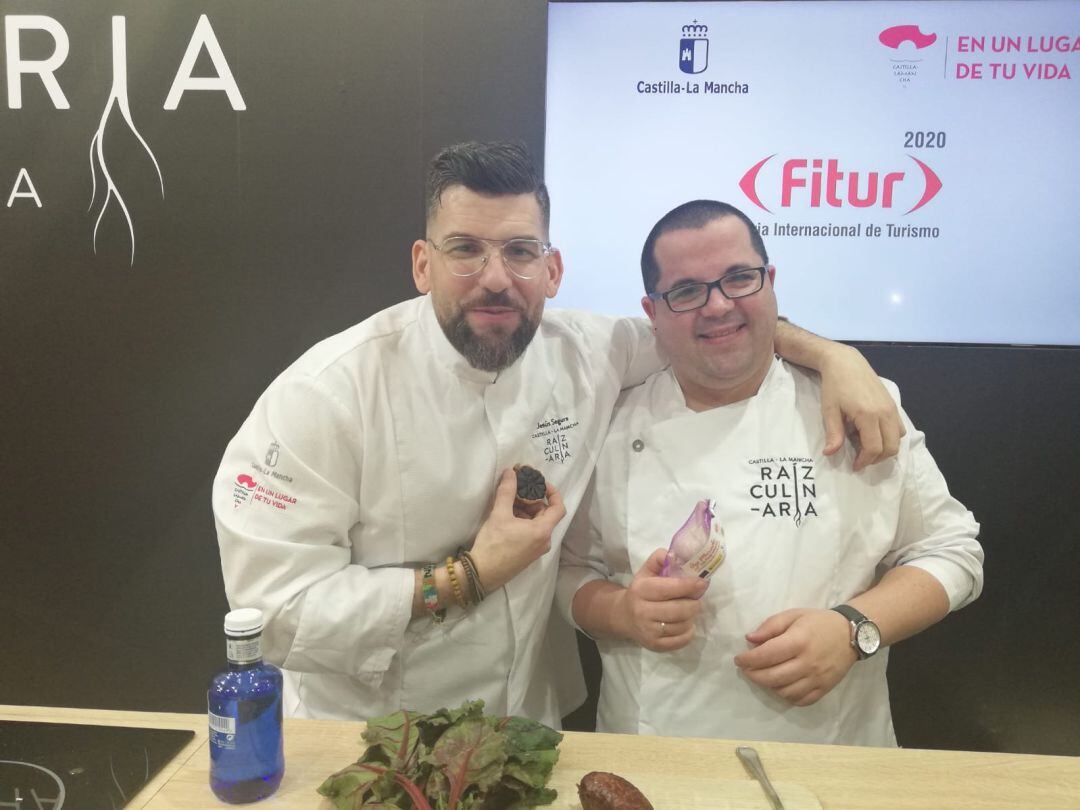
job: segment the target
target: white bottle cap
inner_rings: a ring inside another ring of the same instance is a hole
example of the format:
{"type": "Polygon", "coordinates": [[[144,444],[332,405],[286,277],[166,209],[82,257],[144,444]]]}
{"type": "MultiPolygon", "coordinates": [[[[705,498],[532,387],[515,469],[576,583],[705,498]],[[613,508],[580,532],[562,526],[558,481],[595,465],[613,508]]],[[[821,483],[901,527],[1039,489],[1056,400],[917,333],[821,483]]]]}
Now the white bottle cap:
{"type": "Polygon", "coordinates": [[[227,634],[236,635],[250,635],[261,632],[263,624],[263,615],[261,610],[252,608],[244,608],[231,611],[225,615],[224,629],[227,634]]]}

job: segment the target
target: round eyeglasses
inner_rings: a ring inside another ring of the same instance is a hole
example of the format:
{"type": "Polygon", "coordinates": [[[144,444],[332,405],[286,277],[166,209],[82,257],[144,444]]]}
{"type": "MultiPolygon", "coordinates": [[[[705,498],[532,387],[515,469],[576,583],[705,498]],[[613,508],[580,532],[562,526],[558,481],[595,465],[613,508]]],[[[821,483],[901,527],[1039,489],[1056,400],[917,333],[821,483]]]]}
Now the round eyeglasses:
{"type": "Polygon", "coordinates": [[[723,296],[729,299],[736,299],[752,295],[762,290],[767,267],[760,267],[734,270],[711,282],[702,282],[679,285],[664,293],[654,292],[647,295],[652,300],[663,299],[671,311],[677,313],[695,310],[706,306],[713,287],[718,289],[723,296]]]}
{"type": "Polygon", "coordinates": [[[505,240],[492,240],[468,236],[455,236],[444,239],[440,244],[428,239],[432,246],[446,258],[449,271],[455,276],[469,277],[480,273],[488,263],[493,249],[498,248],[504,265],[514,276],[526,280],[533,279],[542,273],[546,267],[546,258],[555,251],[550,244],[539,240],[520,238],[505,240]]]}

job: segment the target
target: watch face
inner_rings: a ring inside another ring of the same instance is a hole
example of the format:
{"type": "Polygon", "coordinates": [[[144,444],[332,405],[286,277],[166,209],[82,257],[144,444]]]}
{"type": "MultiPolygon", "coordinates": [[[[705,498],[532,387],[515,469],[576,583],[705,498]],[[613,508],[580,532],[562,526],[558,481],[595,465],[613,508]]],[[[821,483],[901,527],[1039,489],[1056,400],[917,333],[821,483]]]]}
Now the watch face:
{"type": "Polygon", "coordinates": [[[880,632],[877,626],[871,621],[863,621],[858,626],[856,636],[856,640],[859,648],[866,656],[875,653],[878,649],[880,645],[880,632]]]}

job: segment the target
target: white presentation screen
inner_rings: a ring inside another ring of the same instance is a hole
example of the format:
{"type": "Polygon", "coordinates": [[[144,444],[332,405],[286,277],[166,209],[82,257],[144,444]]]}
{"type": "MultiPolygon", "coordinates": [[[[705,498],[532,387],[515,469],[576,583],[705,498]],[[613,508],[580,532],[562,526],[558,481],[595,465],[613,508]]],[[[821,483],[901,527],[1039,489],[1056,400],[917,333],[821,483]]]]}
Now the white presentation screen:
{"type": "Polygon", "coordinates": [[[618,314],[641,314],[640,250],[648,232],[661,215],[682,202],[703,197],[732,203],[759,224],[773,265],[781,311],[804,326],[842,340],[1080,345],[1080,1],[971,2],[553,3],[549,9],[546,176],[553,200],[551,239],[562,250],[567,270],[556,304],[618,314]]]}

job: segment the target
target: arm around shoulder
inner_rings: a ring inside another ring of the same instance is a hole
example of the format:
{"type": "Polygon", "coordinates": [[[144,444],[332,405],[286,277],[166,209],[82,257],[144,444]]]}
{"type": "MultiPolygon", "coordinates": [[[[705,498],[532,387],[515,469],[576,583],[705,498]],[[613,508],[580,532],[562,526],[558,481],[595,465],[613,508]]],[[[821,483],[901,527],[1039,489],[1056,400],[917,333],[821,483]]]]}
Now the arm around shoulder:
{"type": "Polygon", "coordinates": [[[840,449],[848,431],[852,433],[859,449],[853,468],[858,470],[896,455],[905,429],[896,404],[864,357],[854,348],[822,338],[798,327],[783,319],[776,325],[775,350],[788,361],[817,371],[821,376],[822,411],[826,430],[825,455],[832,455],[840,449]]]}

